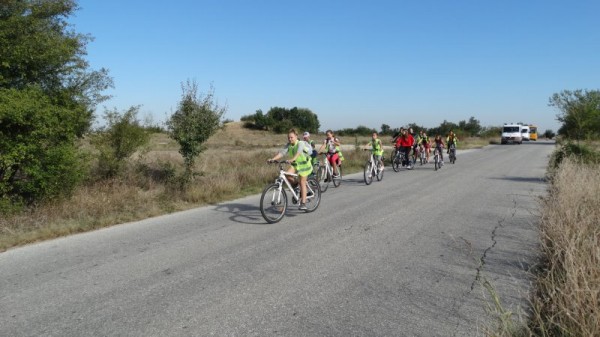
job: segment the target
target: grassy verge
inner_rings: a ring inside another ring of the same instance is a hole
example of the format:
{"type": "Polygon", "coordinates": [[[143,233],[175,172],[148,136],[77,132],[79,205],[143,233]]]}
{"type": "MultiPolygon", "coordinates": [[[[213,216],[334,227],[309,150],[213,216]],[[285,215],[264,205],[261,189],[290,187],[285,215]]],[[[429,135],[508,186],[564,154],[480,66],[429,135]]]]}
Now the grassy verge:
{"type": "Polygon", "coordinates": [[[600,164],[585,164],[573,158],[569,158],[563,161],[554,178],[550,195],[544,202],[541,222],[542,252],[545,259],[545,268],[540,274],[536,284],[537,290],[532,299],[534,313],[531,324],[531,332],[537,336],[600,336],[600,179],[600,164]]]}
{"type": "Polygon", "coordinates": [[[548,196],[542,201],[540,227],[542,260],[540,266],[535,272],[535,285],[531,300],[531,311],[527,321],[515,322],[513,317],[503,316],[504,312],[499,312],[500,329],[490,334],[496,336],[538,336],[543,337],[566,336],[600,336],[600,156],[595,145],[574,149],[572,144],[567,144],[556,151],[550,164],[551,184],[548,196]]]}

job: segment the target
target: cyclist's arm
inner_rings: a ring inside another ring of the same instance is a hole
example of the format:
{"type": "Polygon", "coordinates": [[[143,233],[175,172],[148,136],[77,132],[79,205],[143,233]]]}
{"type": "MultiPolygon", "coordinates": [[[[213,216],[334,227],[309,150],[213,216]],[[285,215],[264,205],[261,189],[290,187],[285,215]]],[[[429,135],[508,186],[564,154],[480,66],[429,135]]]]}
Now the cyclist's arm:
{"type": "Polygon", "coordinates": [[[283,155],[281,153],[277,153],[274,157],[269,160],[274,161],[276,161],[280,159],[280,157],[281,159],[283,155]]]}

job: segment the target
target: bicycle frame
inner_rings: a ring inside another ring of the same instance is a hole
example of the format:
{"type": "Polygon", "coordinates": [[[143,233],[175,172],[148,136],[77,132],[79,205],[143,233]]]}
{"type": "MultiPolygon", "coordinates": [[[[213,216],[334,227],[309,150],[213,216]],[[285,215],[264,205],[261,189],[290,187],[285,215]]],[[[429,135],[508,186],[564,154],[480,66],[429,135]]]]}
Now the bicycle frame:
{"type": "MultiPolygon", "coordinates": [[[[281,196],[281,190],[283,189],[284,183],[287,188],[291,193],[293,198],[297,198],[295,199],[300,201],[301,197],[295,190],[291,185],[287,178],[288,177],[292,177],[298,180],[298,184],[300,184],[298,174],[290,173],[283,169],[283,164],[287,163],[284,161],[277,162],[279,165],[279,174],[274,183],[279,185],[278,190],[279,190],[278,197],[279,199],[281,196]]],[[[306,199],[312,199],[315,194],[309,184],[306,184],[307,190],[307,194],[306,199]],[[313,192],[312,196],[308,196],[309,192],[313,192]]]]}

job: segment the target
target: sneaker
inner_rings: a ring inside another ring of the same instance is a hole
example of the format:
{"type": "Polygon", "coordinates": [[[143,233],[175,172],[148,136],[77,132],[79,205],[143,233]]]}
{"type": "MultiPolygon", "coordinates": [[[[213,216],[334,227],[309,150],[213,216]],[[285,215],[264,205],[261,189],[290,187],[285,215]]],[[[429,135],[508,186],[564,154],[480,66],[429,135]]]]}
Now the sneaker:
{"type": "Polygon", "coordinates": [[[305,203],[301,203],[299,207],[299,210],[307,210],[307,207],[305,203]]]}

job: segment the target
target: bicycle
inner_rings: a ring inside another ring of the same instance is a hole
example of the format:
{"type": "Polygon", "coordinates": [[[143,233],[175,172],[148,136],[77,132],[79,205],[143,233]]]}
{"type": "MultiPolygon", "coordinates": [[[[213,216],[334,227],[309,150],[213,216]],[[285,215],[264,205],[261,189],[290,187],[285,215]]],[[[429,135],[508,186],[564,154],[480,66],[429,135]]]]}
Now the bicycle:
{"type": "Polygon", "coordinates": [[[421,166],[427,163],[426,155],[426,151],[425,147],[421,144],[420,146],[419,144],[419,152],[420,164],[421,166]]]}
{"type": "MultiPolygon", "coordinates": [[[[301,197],[299,187],[293,188],[286,177],[288,176],[298,178],[298,174],[289,173],[284,170],[283,165],[289,163],[288,161],[274,161],[270,163],[279,164],[279,174],[274,183],[266,186],[263,191],[260,200],[260,210],[263,217],[268,223],[275,223],[280,221],[284,216],[288,206],[288,202],[286,188],[292,195],[292,204],[298,204],[301,197]]],[[[315,177],[308,177],[307,183],[306,212],[312,212],[316,210],[320,203],[321,199],[321,192],[319,184],[315,177]]]]}
{"type": "Polygon", "coordinates": [[[456,159],[456,147],[454,143],[451,143],[449,147],[449,161],[453,164],[455,163],[456,159]]]}
{"type": "Polygon", "coordinates": [[[339,165],[337,165],[337,175],[334,175],[333,168],[330,163],[327,157],[327,153],[320,153],[323,154],[323,158],[322,162],[320,161],[317,169],[316,178],[319,183],[321,188],[321,192],[325,192],[328,188],[329,182],[333,183],[334,187],[340,186],[342,179],[342,167],[339,165]]]}
{"type": "Polygon", "coordinates": [[[395,172],[399,172],[401,167],[405,167],[403,163],[408,162],[408,164],[407,169],[412,170],[412,166],[411,164],[412,160],[406,158],[406,153],[402,151],[398,148],[399,149],[395,149],[395,154],[392,159],[392,168],[395,172]]]}
{"type": "Polygon", "coordinates": [[[441,159],[441,148],[436,146],[434,150],[434,167],[436,171],[442,167],[443,165],[443,163],[441,159]]]}
{"type": "MultiPolygon", "coordinates": [[[[383,171],[384,173],[383,167],[379,161],[376,164],[375,160],[375,156],[371,153],[365,165],[364,172],[364,180],[366,185],[371,185],[374,175],[380,182],[383,178],[383,171]]],[[[372,149],[363,149],[366,151],[370,151],[372,149]]]]}

